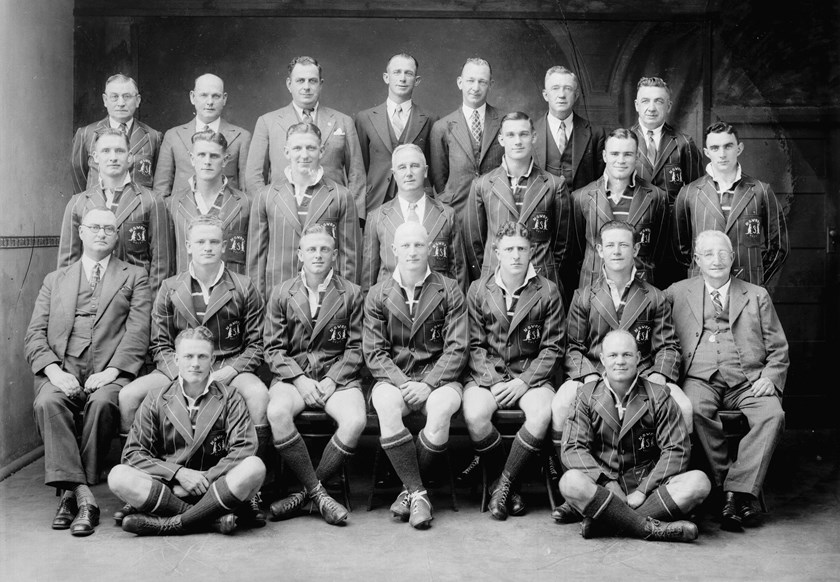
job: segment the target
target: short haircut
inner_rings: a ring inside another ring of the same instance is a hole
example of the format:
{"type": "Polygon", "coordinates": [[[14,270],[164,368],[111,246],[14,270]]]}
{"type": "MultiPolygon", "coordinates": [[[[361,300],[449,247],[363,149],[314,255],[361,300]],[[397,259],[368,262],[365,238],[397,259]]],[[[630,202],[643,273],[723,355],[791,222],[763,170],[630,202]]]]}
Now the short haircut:
{"type": "Polygon", "coordinates": [[[623,128],[616,128],[609,132],[606,138],[607,140],[611,138],[620,139],[627,139],[634,140],[638,149],[638,137],[635,132],[629,129],[623,128]]]}
{"type": "Polygon", "coordinates": [[[602,340],[601,345],[601,353],[603,353],[603,345],[607,340],[609,338],[616,335],[621,335],[627,337],[631,339],[636,350],[639,351],[638,343],[635,336],[627,330],[623,329],[614,329],[606,333],[602,340]]]}
{"type": "Polygon", "coordinates": [[[414,143],[408,144],[401,144],[395,148],[392,154],[392,165],[393,167],[393,162],[398,153],[404,151],[409,150],[418,152],[424,160],[424,163],[427,163],[425,156],[425,154],[422,149],[414,143]]]}
{"type": "Polygon", "coordinates": [[[204,326],[200,326],[193,328],[187,328],[178,333],[174,341],[174,345],[177,351],[178,345],[184,340],[190,339],[203,340],[209,343],[213,346],[214,344],[214,338],[211,330],[204,326]]]}
{"type": "Polygon", "coordinates": [[[502,238],[507,237],[524,237],[530,244],[532,241],[532,235],[529,229],[524,224],[514,221],[508,221],[503,223],[494,235],[494,247],[498,245],[502,238]]]}
{"type": "Polygon", "coordinates": [[[298,134],[312,134],[316,135],[320,143],[322,138],[320,129],[313,123],[300,122],[290,126],[286,134],[287,141],[291,135],[298,134]]]}
{"type": "Polygon", "coordinates": [[[544,83],[547,83],[549,76],[556,74],[565,74],[570,76],[575,80],[576,93],[580,93],[580,83],[578,78],[576,74],[569,69],[563,66],[556,65],[551,67],[546,71],[544,83]]]}
{"type": "Polygon", "coordinates": [[[188,223],[187,232],[187,237],[195,227],[202,226],[211,226],[219,228],[224,233],[224,228],[222,219],[217,214],[203,214],[195,217],[188,223]]]}
{"type": "Polygon", "coordinates": [[[638,235],[633,225],[627,222],[619,220],[610,220],[601,226],[599,230],[597,242],[602,244],[602,236],[604,232],[611,230],[623,230],[631,233],[634,244],[637,242],[638,235]]]}
{"type": "Polygon", "coordinates": [[[467,58],[463,65],[461,70],[461,74],[463,74],[463,71],[467,64],[471,64],[481,66],[485,66],[489,69],[491,80],[492,78],[492,68],[489,62],[483,58],[477,57],[471,57],[467,58]]]}
{"type": "Polygon", "coordinates": [[[663,79],[659,77],[642,77],[637,84],[637,90],[643,87],[655,87],[664,88],[667,92],[669,99],[671,96],[671,90],[667,83],[663,79]]]}
{"type": "Polygon", "coordinates": [[[392,56],[388,61],[386,65],[386,71],[391,62],[396,58],[400,57],[402,58],[409,59],[413,61],[415,65],[415,73],[419,71],[419,62],[414,56],[407,53],[399,53],[392,56]]]}
{"type": "Polygon", "coordinates": [[[336,249],[336,243],[335,239],[332,234],[331,230],[326,225],[317,223],[309,226],[304,230],[302,235],[300,238],[299,245],[305,236],[309,235],[322,234],[328,236],[333,242],[333,248],[336,249]]]}
{"type": "Polygon", "coordinates": [[[130,143],[128,135],[122,131],[118,129],[110,127],[106,127],[95,131],[94,138],[92,145],[92,149],[95,151],[97,144],[102,137],[107,136],[117,136],[123,139],[127,149],[130,149],[130,143]]]}
{"type": "Polygon", "coordinates": [[[718,230],[711,229],[702,231],[695,236],[694,249],[695,253],[697,253],[701,243],[711,239],[719,239],[726,242],[725,243],[731,253],[733,250],[732,243],[728,236],[723,232],[718,230]]]}
{"type": "Polygon", "coordinates": [[[139,88],[138,84],[135,79],[121,73],[118,73],[111,76],[107,79],[105,83],[105,88],[109,84],[113,82],[121,82],[119,83],[129,82],[133,84],[135,88],[135,90],[139,95],[139,88]]]}
{"type": "Polygon", "coordinates": [[[82,217],[82,221],[84,222],[84,218],[86,218],[88,214],[95,211],[106,212],[110,214],[114,215],[116,221],[115,213],[107,207],[103,205],[96,205],[92,207],[87,209],[86,209],[82,217]]]}
{"type": "Polygon", "coordinates": [[[319,79],[323,79],[322,67],[315,58],[307,56],[295,56],[289,63],[287,67],[288,77],[290,78],[293,70],[296,65],[305,65],[303,66],[313,65],[318,68],[318,73],[319,79]]]}
{"type": "Polygon", "coordinates": [[[194,133],[191,139],[191,143],[194,144],[199,141],[205,141],[217,144],[222,147],[223,151],[227,151],[228,145],[227,139],[225,137],[221,132],[215,132],[209,129],[194,133]]]}
{"type": "MultiPolygon", "coordinates": [[[[526,113],[519,111],[515,111],[506,114],[502,119],[500,125],[500,129],[506,121],[528,121],[530,126],[531,130],[534,131],[534,125],[532,120],[526,113]]],[[[501,128],[500,131],[501,134],[501,128]]]]}
{"type": "Polygon", "coordinates": [[[718,121],[713,123],[706,128],[704,132],[704,145],[706,140],[706,139],[710,133],[723,133],[732,134],[735,138],[737,144],[739,140],[738,134],[736,130],[732,125],[727,123],[723,121],[718,121]]]}

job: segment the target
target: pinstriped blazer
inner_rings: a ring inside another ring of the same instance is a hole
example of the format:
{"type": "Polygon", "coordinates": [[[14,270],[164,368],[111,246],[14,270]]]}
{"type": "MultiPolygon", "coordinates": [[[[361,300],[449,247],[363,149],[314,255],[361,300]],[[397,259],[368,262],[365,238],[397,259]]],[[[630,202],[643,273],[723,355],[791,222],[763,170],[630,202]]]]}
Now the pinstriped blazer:
{"type": "Polygon", "coordinates": [[[690,447],[689,436],[677,404],[673,400],[667,387],[651,383],[647,379],[638,378],[627,403],[623,421],[619,419],[613,398],[602,379],[585,385],[578,390],[575,405],[564,429],[561,459],[565,469],[579,469],[597,483],[603,483],[604,479],[617,481],[627,494],[637,490],[648,495],[670,478],[688,470],[690,447]]]}
{"type": "Polygon", "coordinates": [[[500,382],[519,378],[532,388],[551,382],[563,359],[564,339],[564,308],[561,297],[555,284],[546,278],[539,276],[529,281],[518,301],[512,318],[508,317],[503,291],[496,283],[494,274],[489,274],[471,284],[468,294],[468,307],[470,327],[470,343],[469,376],[480,386],[488,388],[500,382]]]}
{"type": "Polygon", "coordinates": [[[531,232],[535,244],[531,262],[538,273],[552,281],[562,290],[560,270],[565,258],[570,236],[570,197],[563,177],[557,177],[534,165],[526,182],[521,215],[515,204],[506,170],[501,166],[473,181],[464,215],[467,257],[472,280],[495,272],[498,261],[493,249],[494,235],[501,225],[508,221],[516,221],[526,225],[531,232]]]}
{"type": "MultiPolygon", "coordinates": [[[[627,195],[632,195],[628,223],[634,226],[640,243],[640,249],[635,261],[638,275],[655,285],[655,265],[666,250],[670,248],[669,209],[667,196],[665,192],[636,176],[634,187],[628,189],[627,195]]],[[[606,191],[605,177],[603,176],[585,187],[572,193],[572,205],[574,249],[578,257],[583,256],[578,289],[594,283],[601,275],[603,263],[595,248],[601,227],[606,223],[615,219],[606,191]]]]}
{"type": "MultiPolygon", "coordinates": [[[[227,268],[239,274],[246,275],[246,251],[248,244],[248,226],[250,215],[250,200],[244,192],[234,189],[229,184],[224,188],[223,201],[219,216],[223,223],[223,237],[225,245],[222,258],[227,268]]],[[[190,222],[201,214],[197,206],[192,188],[188,184],[184,187],[175,189],[167,200],[170,215],[174,224],[176,247],[176,273],[187,271],[190,259],[186,249],[187,232],[190,222]]]]}
{"type": "MultiPolygon", "coordinates": [[[[128,263],[144,268],[149,275],[149,284],[152,294],[156,293],[163,280],[174,274],[176,261],[175,256],[176,252],[172,224],[165,204],[148,190],[132,182],[125,186],[116,211],[118,239],[113,255],[128,263]]],[[[78,230],[87,209],[106,204],[105,196],[98,184],[94,187],[74,196],[68,201],[63,218],[58,253],[58,267],[64,267],[81,258],[82,245],[78,230]]]]}
{"type": "Polygon", "coordinates": [[[399,284],[392,278],[388,278],[371,288],[366,297],[363,338],[363,349],[366,363],[374,379],[398,386],[410,380],[425,382],[433,389],[459,380],[467,359],[468,336],[467,317],[463,295],[456,282],[433,271],[424,281],[414,321],[410,316],[399,284]]]}
{"type": "Polygon", "coordinates": [[[600,361],[601,343],[605,335],[612,330],[621,329],[629,331],[636,339],[642,357],[639,363],[639,372],[646,376],[652,373],[660,373],[674,383],[678,380],[680,369],[680,346],[672,319],[671,306],[662,291],[636,278],[631,285],[621,319],[618,318],[606,280],[602,276],[594,284],[575,291],[570,307],[567,325],[567,347],[565,361],[565,371],[570,379],[581,380],[588,374],[602,374],[604,370],[600,361]]]}
{"type": "Polygon", "coordinates": [[[655,164],[651,164],[648,156],[646,131],[637,122],[632,128],[639,140],[636,168],[637,175],[668,194],[669,204],[672,206],[680,188],[702,176],[702,157],[692,138],[686,134],[677,131],[667,123],[664,124],[655,164]]]}
{"type": "Polygon", "coordinates": [[[261,329],[263,320],[263,302],[252,281],[225,268],[221,279],[212,290],[205,315],[200,321],[195,314],[191,286],[191,275],[187,271],[165,280],[157,295],[152,313],[151,351],[159,370],[171,379],[177,378],[178,369],[174,359],[175,353],[174,339],[181,330],[202,325],[210,329],[214,338],[214,368],[219,369],[229,364],[240,373],[254,371],[262,364],[263,346],[261,329]]]}
{"type": "Polygon", "coordinates": [[[733,275],[756,285],[763,285],[779,271],[789,251],[786,221],[775,194],[769,185],[745,174],[734,190],[729,218],[725,220],[720,204],[720,199],[711,176],[707,174],[685,187],[680,193],[674,209],[675,217],[674,236],[678,255],[682,263],[689,267],[688,277],[698,276],[699,270],[693,260],[693,242],[697,234],[705,230],[718,230],[727,234],[731,240],[735,256],[732,271],[733,275]]]}
{"type": "Polygon", "coordinates": [[[323,299],[317,320],[313,325],[307,292],[300,274],[274,288],[268,303],[267,314],[264,331],[265,359],[275,377],[287,383],[302,374],[319,382],[326,377],[334,379],[338,390],[357,379],[363,362],[362,347],[363,297],[359,286],[333,274],[323,299]]]}
{"type": "MultiPolygon", "coordinates": [[[[134,161],[131,169],[132,181],[145,188],[152,189],[154,176],[162,137],[162,133],[134,118],[131,133],[129,137],[129,153],[134,156],[134,161]]],[[[93,142],[98,131],[110,127],[109,117],[98,122],[79,128],[76,132],[73,140],[71,162],[73,173],[74,193],[79,193],[98,185],[99,179],[98,167],[90,165],[90,156],[93,151],[93,142]]]]}
{"type": "MultiPolygon", "coordinates": [[[[454,210],[427,195],[425,199],[425,212],[422,223],[429,235],[430,248],[429,255],[429,268],[455,280],[466,290],[467,278],[463,243],[459,224],[456,221],[454,210]]],[[[366,292],[375,284],[392,275],[396,265],[396,259],[392,247],[395,230],[405,221],[399,201],[395,198],[370,212],[365,228],[362,277],[362,289],[366,292]]]]}
{"type": "Polygon", "coordinates": [[[178,469],[184,467],[205,472],[205,477],[211,483],[226,474],[245,458],[256,454],[257,444],[256,432],[243,399],[235,389],[215,381],[211,382],[208,394],[199,399],[195,430],[193,433],[185,400],[177,378],[167,387],[153,391],[145,398],[135,417],[122,454],[122,463],[147,473],[162,482],[171,483],[178,469]]]}
{"type": "Polygon", "coordinates": [[[348,190],[325,176],[313,187],[314,193],[311,199],[305,223],[301,224],[294,195],[294,186],[284,177],[280,180],[262,189],[252,203],[249,224],[247,255],[247,271],[262,296],[267,298],[274,287],[298,274],[302,268],[297,254],[300,237],[307,227],[316,224],[323,224],[330,228],[336,240],[338,256],[334,266],[336,273],[354,283],[358,280],[361,261],[362,235],[354,202],[348,190]]]}

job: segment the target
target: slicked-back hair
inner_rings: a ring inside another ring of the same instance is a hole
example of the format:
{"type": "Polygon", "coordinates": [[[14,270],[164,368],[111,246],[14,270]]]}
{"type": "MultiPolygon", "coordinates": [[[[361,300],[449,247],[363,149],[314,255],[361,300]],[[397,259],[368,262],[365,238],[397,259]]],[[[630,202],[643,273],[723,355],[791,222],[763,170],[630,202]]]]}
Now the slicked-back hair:
{"type": "Polygon", "coordinates": [[[506,114],[501,120],[500,127],[502,127],[506,121],[528,121],[532,132],[534,131],[534,125],[532,119],[526,113],[519,111],[515,111],[506,114]]]}
{"type": "Polygon", "coordinates": [[[401,144],[395,148],[392,154],[392,167],[395,158],[400,152],[408,150],[415,151],[419,153],[423,159],[426,164],[428,163],[425,158],[425,154],[422,149],[414,143],[408,144],[401,144]]]}
{"type": "Polygon", "coordinates": [[[204,130],[194,133],[191,139],[191,143],[194,144],[199,141],[205,141],[217,144],[222,147],[223,151],[227,151],[228,143],[222,132],[216,132],[209,130],[204,130]]]}
{"type": "Polygon", "coordinates": [[[710,229],[702,231],[695,236],[694,247],[694,252],[697,253],[701,243],[707,240],[717,239],[724,241],[729,251],[733,253],[733,248],[731,240],[724,232],[718,230],[710,229]]]}
{"type": "Polygon", "coordinates": [[[619,220],[611,220],[602,225],[599,230],[597,243],[602,244],[602,236],[604,232],[611,230],[623,230],[631,233],[633,242],[634,244],[638,242],[638,235],[633,225],[627,222],[619,220]]]}
{"type": "Polygon", "coordinates": [[[133,84],[136,92],[139,96],[139,86],[136,80],[122,73],[118,73],[111,76],[107,79],[105,83],[105,88],[109,84],[113,82],[129,82],[133,84]]]}
{"type": "Polygon", "coordinates": [[[503,223],[494,235],[494,247],[496,247],[503,237],[521,237],[526,239],[529,243],[533,243],[532,235],[529,229],[524,224],[514,221],[508,221],[503,223]]]}
{"type": "Polygon", "coordinates": [[[321,132],[319,128],[315,124],[303,122],[299,122],[290,126],[287,132],[286,137],[287,141],[291,135],[298,134],[312,134],[316,135],[320,143],[322,139],[321,132]]]}
{"type": "Polygon", "coordinates": [[[616,128],[609,132],[606,138],[607,140],[611,138],[622,139],[629,139],[634,141],[638,148],[638,137],[635,132],[629,129],[623,128],[616,128]]]}
{"type": "Polygon", "coordinates": [[[580,82],[576,74],[569,69],[564,66],[556,65],[551,67],[546,71],[544,79],[544,84],[547,84],[548,79],[551,75],[558,74],[565,74],[570,76],[575,80],[575,85],[576,93],[580,94],[580,82]]]}
{"type": "Polygon", "coordinates": [[[315,58],[307,56],[295,56],[289,63],[287,67],[288,77],[291,78],[292,71],[296,65],[305,65],[303,66],[313,65],[318,68],[318,73],[319,79],[323,79],[322,67],[315,58]]]}
{"type": "Polygon", "coordinates": [[[122,138],[125,142],[126,148],[130,151],[130,143],[128,135],[122,131],[118,129],[110,127],[106,127],[96,131],[92,145],[92,148],[95,152],[98,141],[105,136],[116,136],[122,138]]]}
{"type": "Polygon", "coordinates": [[[189,223],[187,229],[187,234],[188,238],[193,229],[199,226],[211,226],[219,228],[224,233],[224,228],[222,219],[217,214],[206,214],[204,215],[199,215],[193,218],[189,223]]]}
{"type": "Polygon", "coordinates": [[[487,66],[490,73],[491,80],[492,78],[492,68],[489,62],[483,58],[477,57],[471,57],[467,58],[463,65],[461,70],[461,74],[463,74],[463,71],[467,64],[471,64],[481,66],[487,66]]]}
{"type": "Polygon", "coordinates": [[[637,84],[637,90],[643,87],[657,87],[665,89],[670,100],[671,94],[671,90],[667,83],[663,79],[659,77],[642,77],[637,84]]]}
{"type": "Polygon", "coordinates": [[[305,229],[300,238],[299,247],[302,242],[304,238],[308,235],[322,234],[327,236],[332,240],[333,246],[334,251],[336,247],[336,242],[334,238],[330,229],[323,224],[312,224],[305,229]]]}
{"type": "Polygon", "coordinates": [[[179,344],[184,340],[191,339],[207,341],[212,347],[214,344],[214,338],[211,330],[204,326],[198,326],[194,328],[187,328],[178,333],[174,341],[175,350],[177,350],[179,344]]]}
{"type": "Polygon", "coordinates": [[[413,61],[415,65],[415,73],[419,72],[419,62],[414,56],[407,53],[399,53],[390,57],[386,65],[386,73],[389,65],[395,58],[402,58],[409,59],[413,61]]]}
{"type": "Polygon", "coordinates": [[[704,132],[704,144],[709,134],[714,133],[723,133],[732,134],[735,138],[737,144],[739,141],[737,130],[732,125],[723,121],[718,121],[713,123],[706,128],[704,132]]]}

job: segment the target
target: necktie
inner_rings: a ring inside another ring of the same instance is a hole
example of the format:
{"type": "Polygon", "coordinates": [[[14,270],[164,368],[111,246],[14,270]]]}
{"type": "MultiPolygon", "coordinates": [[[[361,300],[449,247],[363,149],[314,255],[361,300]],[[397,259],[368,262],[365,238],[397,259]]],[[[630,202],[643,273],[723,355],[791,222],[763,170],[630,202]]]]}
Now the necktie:
{"type": "Polygon", "coordinates": [[[303,112],[303,121],[306,123],[314,123],[312,116],[314,109],[304,109],[303,112]]]}
{"type": "Polygon", "coordinates": [[[471,132],[474,142],[479,145],[481,144],[482,131],[481,124],[478,111],[474,109],[471,118],[471,132]]]}
{"type": "Polygon", "coordinates": [[[207,132],[207,131],[211,131],[211,127],[210,129],[209,125],[205,124],[203,129],[202,130],[202,131],[207,132]]]}
{"type": "Polygon", "coordinates": [[[419,222],[419,217],[416,211],[418,204],[413,202],[408,204],[408,214],[405,222],[419,222]]]}
{"type": "Polygon", "coordinates": [[[567,144],[567,139],[565,125],[564,121],[561,121],[559,130],[557,134],[557,144],[560,154],[562,155],[564,151],[567,144]]]}
{"type": "Polygon", "coordinates": [[[647,148],[648,158],[651,164],[655,165],[657,154],[657,150],[655,141],[653,135],[654,135],[652,130],[647,130],[647,148]]]}
{"type": "Polygon", "coordinates": [[[99,263],[97,262],[94,266],[92,270],[90,281],[90,286],[91,290],[95,290],[96,287],[100,281],[101,277],[101,268],[99,263]]]}
{"type": "Polygon", "coordinates": [[[402,116],[402,105],[397,105],[392,118],[393,125],[395,133],[397,138],[401,137],[405,126],[402,116]]]}
{"type": "Polygon", "coordinates": [[[123,134],[127,134],[127,123],[124,122],[119,124],[119,132],[120,130],[123,134]]]}
{"type": "Polygon", "coordinates": [[[713,290],[711,293],[711,297],[715,308],[715,312],[716,316],[721,314],[723,310],[723,307],[720,294],[718,290],[713,290]]]}

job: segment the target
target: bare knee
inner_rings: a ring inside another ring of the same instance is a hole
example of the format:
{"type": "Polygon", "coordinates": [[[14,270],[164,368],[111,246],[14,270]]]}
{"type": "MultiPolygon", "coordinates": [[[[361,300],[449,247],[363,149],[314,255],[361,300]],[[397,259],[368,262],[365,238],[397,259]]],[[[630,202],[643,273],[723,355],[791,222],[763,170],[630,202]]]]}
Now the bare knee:
{"type": "Polygon", "coordinates": [[[294,426],[294,421],[291,404],[286,398],[280,397],[276,397],[271,399],[267,406],[267,418],[269,423],[273,429],[279,429],[290,433],[294,426]]]}
{"type": "Polygon", "coordinates": [[[137,505],[142,502],[145,497],[145,491],[148,479],[143,478],[139,471],[124,464],[120,464],[113,467],[108,475],[108,486],[113,493],[122,500],[133,505],[137,505]]]}
{"type": "Polygon", "coordinates": [[[564,472],[559,483],[559,489],[564,498],[571,502],[577,502],[576,505],[586,502],[592,497],[596,486],[592,480],[579,470],[571,469],[564,472]]]}

